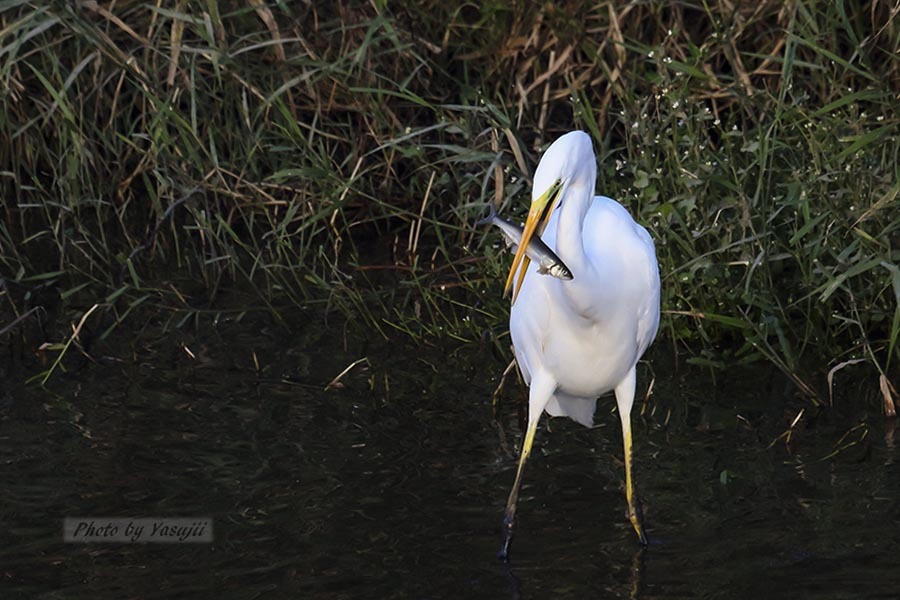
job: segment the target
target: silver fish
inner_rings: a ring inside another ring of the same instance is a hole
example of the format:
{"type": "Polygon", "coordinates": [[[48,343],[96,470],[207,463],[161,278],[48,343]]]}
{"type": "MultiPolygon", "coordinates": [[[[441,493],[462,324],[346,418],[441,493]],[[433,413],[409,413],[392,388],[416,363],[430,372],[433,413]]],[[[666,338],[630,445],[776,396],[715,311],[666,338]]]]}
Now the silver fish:
{"type": "MultiPolygon", "coordinates": [[[[557,255],[535,234],[531,239],[526,250],[526,255],[538,265],[538,274],[548,274],[554,277],[565,280],[573,280],[573,275],[569,269],[557,255]]],[[[510,246],[518,246],[522,238],[523,228],[504,219],[498,215],[493,205],[490,203],[490,214],[485,218],[476,222],[476,226],[489,224],[497,226],[501,231],[510,246]]]]}

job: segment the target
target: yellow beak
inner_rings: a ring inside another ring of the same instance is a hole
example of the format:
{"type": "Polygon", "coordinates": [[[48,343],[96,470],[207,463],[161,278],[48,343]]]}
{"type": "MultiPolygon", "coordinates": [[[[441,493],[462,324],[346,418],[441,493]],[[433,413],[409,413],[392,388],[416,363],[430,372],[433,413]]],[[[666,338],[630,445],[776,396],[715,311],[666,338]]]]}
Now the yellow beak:
{"type": "Polygon", "coordinates": [[[556,194],[562,186],[561,181],[557,181],[539,197],[532,202],[518,247],[504,289],[504,296],[508,293],[517,271],[519,271],[519,276],[513,294],[512,303],[514,304],[522,285],[530,260],[526,255],[526,250],[535,232],[539,235],[543,232],[552,210],[552,205],[556,199],[556,194]]]}

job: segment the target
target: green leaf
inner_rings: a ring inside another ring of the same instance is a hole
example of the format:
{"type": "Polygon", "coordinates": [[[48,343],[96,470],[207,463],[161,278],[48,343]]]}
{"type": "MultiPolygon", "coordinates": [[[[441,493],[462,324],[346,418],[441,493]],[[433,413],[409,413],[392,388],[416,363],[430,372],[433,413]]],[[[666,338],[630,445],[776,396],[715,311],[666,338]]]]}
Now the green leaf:
{"type": "Polygon", "coordinates": [[[821,292],[820,301],[824,302],[849,278],[861,274],[874,268],[882,263],[881,258],[874,258],[862,263],[858,263],[837,276],[833,280],[817,289],[816,293],[821,292]]]}
{"type": "Polygon", "coordinates": [[[895,124],[888,124],[873,130],[871,130],[859,135],[842,138],[838,141],[845,142],[853,141],[853,143],[838,154],[836,160],[840,161],[853,154],[859,150],[875,143],[895,128],[895,124]]]}
{"type": "Polygon", "coordinates": [[[635,173],[636,177],[634,184],[635,187],[639,189],[645,189],[649,184],[649,177],[648,173],[642,170],[639,170],[635,173]]]}

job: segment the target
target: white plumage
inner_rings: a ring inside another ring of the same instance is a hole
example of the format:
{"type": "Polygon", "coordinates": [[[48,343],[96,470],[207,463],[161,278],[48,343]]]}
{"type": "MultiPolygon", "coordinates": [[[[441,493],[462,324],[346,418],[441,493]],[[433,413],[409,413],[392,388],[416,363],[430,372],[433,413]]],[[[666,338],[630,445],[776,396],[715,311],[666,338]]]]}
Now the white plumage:
{"type": "MultiPolygon", "coordinates": [[[[647,231],[635,222],[624,207],[610,198],[595,195],[596,161],[588,134],[576,130],[559,138],[545,151],[535,174],[531,208],[520,248],[526,247],[530,234],[546,222],[541,238],[571,270],[574,279],[567,281],[538,274],[536,266],[531,264],[515,296],[510,317],[510,331],[517,361],[529,390],[529,421],[516,480],[507,506],[505,538],[501,556],[507,557],[514,524],[515,508],[524,463],[530,451],[537,423],[543,411],[555,416],[567,416],[587,426],[592,426],[597,397],[614,389],[621,420],[625,450],[626,486],[630,518],[642,543],[647,543],[631,478],[631,441],[630,414],[635,392],[637,362],[654,339],[659,323],[660,279],[653,241],[647,231]]],[[[521,250],[513,261],[512,280],[521,258],[521,250]]]]}

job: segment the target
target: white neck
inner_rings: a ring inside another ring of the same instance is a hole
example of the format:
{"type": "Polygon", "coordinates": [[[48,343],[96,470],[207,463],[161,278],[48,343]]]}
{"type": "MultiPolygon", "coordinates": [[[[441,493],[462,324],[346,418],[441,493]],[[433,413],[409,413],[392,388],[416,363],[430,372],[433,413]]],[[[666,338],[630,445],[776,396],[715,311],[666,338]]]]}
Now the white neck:
{"type": "Polygon", "coordinates": [[[594,266],[587,257],[583,244],[583,229],[585,217],[593,202],[594,192],[592,187],[572,182],[566,191],[563,204],[559,207],[556,226],[556,252],[572,272],[574,277],[572,281],[562,282],[562,288],[575,308],[582,313],[592,312],[596,308],[590,303],[591,294],[582,292],[582,288],[594,280],[594,266]]]}
{"type": "Polygon", "coordinates": [[[576,280],[578,270],[583,270],[589,266],[582,242],[583,235],[582,231],[584,220],[593,199],[593,189],[577,183],[571,183],[565,191],[564,203],[559,207],[556,234],[556,246],[558,255],[576,275],[576,280]]]}

